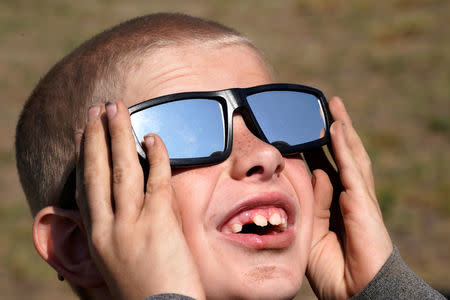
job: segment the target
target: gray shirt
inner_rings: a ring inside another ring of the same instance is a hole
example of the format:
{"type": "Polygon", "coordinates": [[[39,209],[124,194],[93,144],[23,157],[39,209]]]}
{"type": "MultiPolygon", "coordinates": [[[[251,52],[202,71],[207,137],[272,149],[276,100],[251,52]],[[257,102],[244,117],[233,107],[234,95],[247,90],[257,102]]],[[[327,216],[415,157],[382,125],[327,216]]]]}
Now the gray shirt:
{"type": "Polygon", "coordinates": [[[351,298],[351,300],[387,299],[445,299],[445,297],[432,288],[415,274],[405,263],[401,257],[397,247],[394,247],[394,250],[386,262],[370,283],[360,292],[351,298]]]}

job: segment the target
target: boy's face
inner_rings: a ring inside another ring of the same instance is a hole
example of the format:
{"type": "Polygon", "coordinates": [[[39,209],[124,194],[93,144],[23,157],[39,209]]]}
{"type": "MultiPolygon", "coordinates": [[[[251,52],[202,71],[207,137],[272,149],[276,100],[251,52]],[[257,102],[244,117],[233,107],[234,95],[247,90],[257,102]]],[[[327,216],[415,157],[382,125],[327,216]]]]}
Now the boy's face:
{"type": "MultiPolygon", "coordinates": [[[[265,299],[284,298],[295,295],[301,284],[309,252],[312,232],[313,198],[312,188],[306,167],[302,159],[282,157],[276,148],[259,140],[249,131],[240,115],[235,115],[233,121],[233,146],[231,156],[222,163],[210,166],[172,171],[173,186],[181,216],[184,234],[197,263],[201,278],[208,298],[246,298],[265,299]],[[234,233],[242,224],[264,222],[261,217],[275,223],[283,223],[275,227],[283,231],[278,233],[254,234],[234,233]]],[[[193,45],[158,50],[147,57],[127,78],[124,102],[129,106],[154,97],[178,92],[219,90],[237,87],[247,87],[270,83],[271,75],[256,53],[246,46],[205,47],[193,45]]]]}

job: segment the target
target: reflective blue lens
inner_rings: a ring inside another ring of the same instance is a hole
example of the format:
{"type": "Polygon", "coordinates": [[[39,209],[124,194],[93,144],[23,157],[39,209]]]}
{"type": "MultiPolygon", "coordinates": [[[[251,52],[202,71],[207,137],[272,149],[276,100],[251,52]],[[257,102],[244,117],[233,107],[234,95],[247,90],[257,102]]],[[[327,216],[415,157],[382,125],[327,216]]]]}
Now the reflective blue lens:
{"type": "Polygon", "coordinates": [[[259,125],[270,144],[288,144],[292,146],[306,143],[314,141],[324,136],[326,127],[323,110],[320,100],[315,96],[307,93],[292,91],[267,91],[247,96],[248,103],[259,125]]]}
{"type": "Polygon", "coordinates": [[[168,150],[170,159],[185,158],[194,158],[207,157],[218,151],[224,151],[225,141],[224,123],[221,105],[217,101],[210,99],[188,99],[166,103],[148,108],[137,112],[131,115],[131,120],[134,131],[138,140],[142,141],[144,136],[149,133],[156,133],[162,138],[168,150]]]}

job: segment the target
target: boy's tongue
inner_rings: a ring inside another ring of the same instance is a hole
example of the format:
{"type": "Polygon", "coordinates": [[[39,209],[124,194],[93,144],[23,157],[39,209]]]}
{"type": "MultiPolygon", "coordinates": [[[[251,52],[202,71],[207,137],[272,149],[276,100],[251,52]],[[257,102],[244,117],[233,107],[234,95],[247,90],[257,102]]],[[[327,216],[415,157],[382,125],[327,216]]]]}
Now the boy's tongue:
{"type": "Polygon", "coordinates": [[[284,231],[287,226],[287,216],[286,212],[282,209],[277,207],[271,206],[264,206],[243,211],[233,217],[223,226],[221,231],[225,233],[238,233],[242,231],[242,227],[247,224],[254,224],[260,227],[265,227],[269,225],[277,226],[279,231],[284,231]]]}

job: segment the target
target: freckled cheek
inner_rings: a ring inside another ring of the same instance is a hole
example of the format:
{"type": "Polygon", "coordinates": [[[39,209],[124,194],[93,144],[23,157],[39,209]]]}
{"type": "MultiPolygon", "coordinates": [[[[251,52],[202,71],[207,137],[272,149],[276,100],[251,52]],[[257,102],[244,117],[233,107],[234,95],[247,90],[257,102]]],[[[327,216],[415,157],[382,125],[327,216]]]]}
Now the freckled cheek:
{"type": "Polygon", "coordinates": [[[213,169],[206,167],[198,168],[179,170],[172,172],[172,186],[175,193],[177,207],[181,217],[182,221],[184,227],[190,228],[199,224],[204,219],[204,215],[217,182],[217,177],[213,169]]]}

